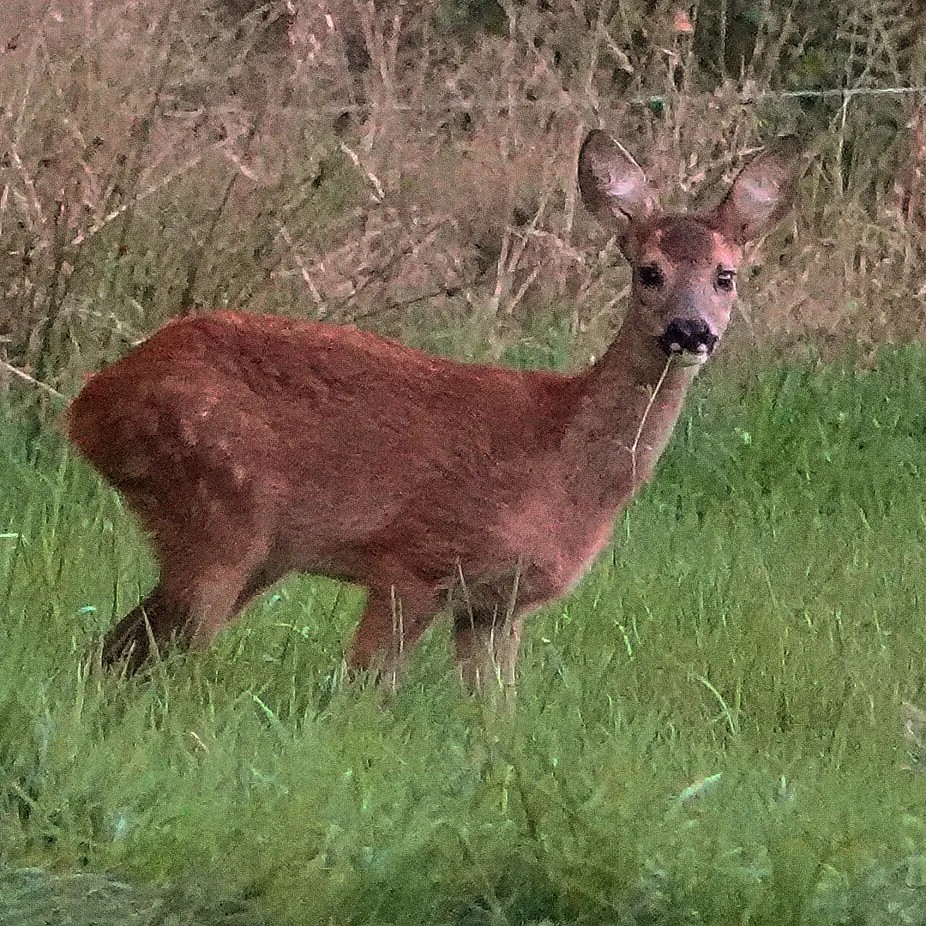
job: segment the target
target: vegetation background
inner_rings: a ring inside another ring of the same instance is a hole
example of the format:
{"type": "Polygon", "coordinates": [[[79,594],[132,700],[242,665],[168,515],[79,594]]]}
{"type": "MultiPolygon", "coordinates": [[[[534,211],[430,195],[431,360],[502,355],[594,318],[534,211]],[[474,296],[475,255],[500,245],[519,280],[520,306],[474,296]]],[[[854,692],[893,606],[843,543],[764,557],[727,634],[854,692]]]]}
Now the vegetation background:
{"type": "Polygon", "coordinates": [[[923,336],[926,113],[926,14],[918,0],[856,0],[832,6],[800,0],[712,0],[688,6],[661,0],[538,0],[526,3],[483,0],[276,2],[217,0],[205,5],[159,0],[7,0],[0,10],[0,85],[2,92],[0,202],[0,328],[9,362],[53,386],[69,390],[77,375],[115,357],[171,315],[223,305],[357,321],[458,354],[500,358],[513,342],[558,351],[566,333],[579,358],[600,349],[615,324],[627,287],[627,272],[613,246],[578,206],[573,173],[580,139],[589,126],[602,124],[627,143],[674,203],[714,188],[768,135],[794,130],[807,139],[812,161],[799,218],[763,259],[776,269],[751,290],[740,335],[756,343],[877,344],[923,336]],[[470,338],[447,344],[450,331],[470,338]]]}
{"type": "Polygon", "coordinates": [[[8,0],[0,6],[0,856],[0,922],[19,923],[595,923],[646,924],[926,923],[924,762],[926,514],[921,487],[926,429],[926,8],[917,0],[704,0],[690,4],[657,0],[361,0],[181,3],[169,0],[8,0]],[[52,418],[86,373],[117,357],[172,315],[227,305],[357,323],[458,358],[571,368],[598,354],[619,322],[630,278],[614,244],[578,206],[573,171],[582,134],[596,124],[623,139],[674,205],[707,200],[767,136],[794,131],[807,141],[809,166],[797,215],[762,248],[724,354],[704,375],[655,484],[617,526],[617,545],[571,599],[531,623],[520,700],[511,717],[458,691],[439,630],[392,703],[342,678],[338,661],[358,603],[352,590],[306,578],[282,585],[206,657],[171,660],[137,683],[95,672],[98,634],[151,580],[151,564],[120,503],[62,448],[52,418]]]}

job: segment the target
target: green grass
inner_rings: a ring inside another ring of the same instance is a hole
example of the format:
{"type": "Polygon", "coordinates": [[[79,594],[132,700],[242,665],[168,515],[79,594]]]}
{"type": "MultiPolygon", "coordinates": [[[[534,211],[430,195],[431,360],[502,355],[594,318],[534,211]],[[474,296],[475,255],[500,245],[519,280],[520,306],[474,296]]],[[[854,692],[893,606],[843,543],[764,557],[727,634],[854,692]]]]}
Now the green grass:
{"type": "MultiPolygon", "coordinates": [[[[926,351],[911,347],[883,352],[873,368],[793,366],[750,376],[719,364],[699,384],[656,479],[616,527],[616,543],[571,597],[529,621],[517,710],[508,717],[483,699],[462,694],[451,669],[444,626],[428,638],[394,698],[343,679],[341,656],[360,603],[358,592],[331,582],[297,577],[263,600],[206,655],[172,657],[149,677],[125,682],[93,669],[98,635],[152,580],[152,564],[120,503],[51,436],[26,450],[17,423],[4,424],[0,467],[0,866],[113,873],[132,882],[219,897],[195,922],[326,924],[753,924],[926,923],[926,775],[911,769],[899,714],[902,699],[926,705],[926,351]]],[[[0,922],[4,902],[26,922],[31,873],[0,877],[0,922]]],[[[128,910],[118,890],[87,895],[128,910]]]]}

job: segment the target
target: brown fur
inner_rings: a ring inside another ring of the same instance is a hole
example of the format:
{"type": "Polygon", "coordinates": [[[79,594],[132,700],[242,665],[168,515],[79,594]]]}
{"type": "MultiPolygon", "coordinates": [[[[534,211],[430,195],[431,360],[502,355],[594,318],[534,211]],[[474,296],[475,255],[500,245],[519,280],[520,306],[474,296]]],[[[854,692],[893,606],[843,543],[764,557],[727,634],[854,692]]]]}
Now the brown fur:
{"type": "Polygon", "coordinates": [[[672,217],[660,223],[656,231],[658,245],[665,257],[674,262],[696,264],[708,262],[715,258],[715,250],[717,246],[716,234],[704,224],[685,218],[672,217]]]}
{"type": "MultiPolygon", "coordinates": [[[[609,540],[613,519],[651,472],[671,433],[695,369],[669,360],[655,339],[671,320],[696,314],[722,334],[734,297],[713,287],[714,264],[739,262],[741,248],[694,217],[658,218],[638,166],[593,132],[599,161],[579,160],[585,202],[600,210],[600,196],[616,198],[618,228],[630,259],[658,260],[665,266],[666,284],[660,295],[635,289],[626,320],[612,346],[595,366],[574,376],[455,363],[357,329],[234,312],[198,315],[170,323],[120,361],[92,378],[69,408],[70,438],[86,458],[120,491],[149,534],[161,569],[159,584],[108,636],[103,652],[107,661],[128,657],[134,667],[156,646],[177,634],[204,646],[252,597],[290,571],[304,570],[362,584],[370,593],[347,659],[354,668],[391,667],[449,601],[459,659],[473,681],[497,667],[512,682],[522,615],[570,590],[609,540]],[[625,216],[622,195],[599,186],[622,181],[640,215],[625,216]]],[[[750,222],[740,209],[734,217],[738,232],[750,222]]],[[[743,173],[763,171],[761,159],[743,173]]]]}

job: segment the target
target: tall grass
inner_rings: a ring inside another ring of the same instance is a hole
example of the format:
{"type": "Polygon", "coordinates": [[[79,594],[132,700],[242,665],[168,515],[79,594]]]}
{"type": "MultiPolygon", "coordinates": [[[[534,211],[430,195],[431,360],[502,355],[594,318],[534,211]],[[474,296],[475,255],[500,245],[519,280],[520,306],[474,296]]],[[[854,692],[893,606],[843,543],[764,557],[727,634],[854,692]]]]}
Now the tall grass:
{"type": "MultiPolygon", "coordinates": [[[[102,629],[152,581],[151,564],[119,501],[50,436],[26,451],[15,420],[5,421],[0,451],[0,784],[0,864],[100,871],[243,899],[270,922],[301,924],[819,924],[920,922],[926,852],[926,781],[901,734],[900,701],[926,702],[926,501],[921,490],[926,436],[926,352],[912,347],[880,353],[870,367],[793,365],[758,374],[728,366],[703,378],[656,479],[616,527],[615,545],[570,598],[530,621],[517,707],[510,716],[459,689],[451,666],[444,627],[434,628],[394,697],[343,678],[341,654],[361,602],[355,590],[326,581],[296,577],[265,597],[205,655],[173,656],[139,680],[124,680],[98,671],[95,649],[102,629]]],[[[16,893],[0,879],[0,909],[16,893]]]]}
{"type": "Polygon", "coordinates": [[[601,125],[621,138],[645,167],[669,207],[717,196],[747,156],[772,135],[795,131],[804,139],[810,164],[796,221],[763,251],[776,273],[765,275],[752,297],[752,342],[817,338],[822,347],[922,338],[926,284],[925,104],[915,88],[926,83],[925,8],[915,0],[858,0],[834,5],[707,0],[687,5],[694,25],[679,29],[677,0],[528,4],[475,0],[328,0],[324,3],[244,0],[183,4],[170,0],[85,0],[81,3],[9,0],[0,5],[0,153],[0,390],[14,368],[68,393],[82,373],[116,357],[171,316],[197,309],[229,306],[363,322],[386,333],[419,338],[421,317],[431,332],[466,319],[499,358],[512,328],[568,304],[572,341],[598,352],[629,277],[615,245],[577,203],[574,165],[586,129],[601,125]],[[778,93],[824,90],[834,95],[796,99],[778,93]]]}

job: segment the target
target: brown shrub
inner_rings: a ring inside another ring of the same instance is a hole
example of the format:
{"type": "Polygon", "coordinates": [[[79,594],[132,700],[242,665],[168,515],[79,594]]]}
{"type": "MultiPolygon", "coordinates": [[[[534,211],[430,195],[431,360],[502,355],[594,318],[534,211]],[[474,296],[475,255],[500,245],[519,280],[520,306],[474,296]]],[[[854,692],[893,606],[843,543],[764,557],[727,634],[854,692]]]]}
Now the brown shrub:
{"type": "Polygon", "coordinates": [[[605,4],[350,0],[257,3],[217,0],[211,8],[170,2],[8,0],[0,9],[0,84],[5,90],[0,146],[0,325],[11,362],[67,389],[77,372],[111,358],[170,316],[215,305],[351,320],[468,356],[499,356],[506,343],[563,314],[580,352],[594,352],[616,320],[628,280],[614,248],[577,207],[573,165],[582,134],[591,125],[605,125],[626,142],[673,201],[703,200],[765,136],[793,130],[806,137],[811,158],[800,217],[766,249],[765,262],[785,266],[749,281],[739,341],[815,342],[827,348],[924,336],[924,114],[916,94],[795,99],[764,94],[821,80],[808,62],[824,61],[826,76],[858,86],[922,83],[922,13],[904,0],[881,0],[821,14],[803,6],[723,29],[711,2],[702,3],[691,31],[673,2],[605,4]],[[433,335],[444,328],[461,334],[451,343],[433,335]]]}

